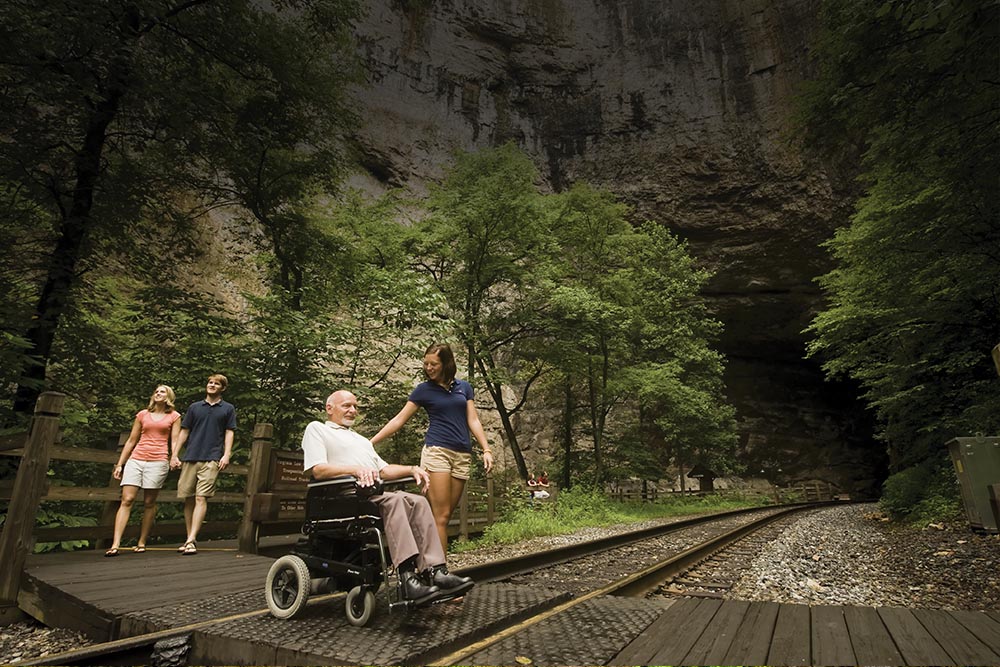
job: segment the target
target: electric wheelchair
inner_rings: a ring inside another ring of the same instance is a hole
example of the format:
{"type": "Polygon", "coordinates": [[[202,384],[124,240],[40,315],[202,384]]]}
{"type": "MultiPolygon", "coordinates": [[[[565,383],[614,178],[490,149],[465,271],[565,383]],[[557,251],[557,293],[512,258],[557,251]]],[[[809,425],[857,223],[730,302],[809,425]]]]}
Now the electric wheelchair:
{"type": "Polygon", "coordinates": [[[329,480],[309,482],[306,500],[306,515],[300,538],[291,553],[276,560],[266,576],[265,595],[270,614],[279,618],[291,618],[304,608],[310,594],[346,591],[345,608],[347,619],[354,626],[364,626],[369,622],[375,609],[375,594],[385,584],[390,611],[443,602],[456,596],[438,596],[419,605],[403,598],[399,581],[393,592],[389,585],[392,563],[378,506],[369,499],[373,495],[416,481],[411,477],[382,482],[373,487],[359,487],[352,475],[329,480]]]}

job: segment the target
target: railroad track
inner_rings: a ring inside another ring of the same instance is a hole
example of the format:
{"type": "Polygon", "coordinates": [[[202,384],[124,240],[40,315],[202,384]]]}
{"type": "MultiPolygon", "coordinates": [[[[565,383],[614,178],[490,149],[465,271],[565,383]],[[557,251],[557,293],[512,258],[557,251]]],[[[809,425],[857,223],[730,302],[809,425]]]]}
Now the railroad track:
{"type": "MultiPolygon", "coordinates": [[[[562,586],[569,580],[569,599],[504,629],[491,629],[488,637],[481,637],[460,647],[451,646],[421,656],[423,664],[447,665],[468,663],[468,658],[501,640],[596,597],[611,595],[641,597],[663,588],[663,584],[709,560],[713,556],[746,536],[790,514],[835,503],[799,503],[779,507],[736,510],[695,518],[462,569],[458,571],[482,584],[502,581],[553,586],[551,571],[561,572],[562,586]],[[604,579],[572,574],[575,568],[584,573],[603,569],[589,564],[629,558],[630,572],[604,572],[604,579]],[[635,564],[637,554],[647,555],[646,563],[635,564]]],[[[188,639],[194,632],[232,621],[266,616],[269,612],[263,609],[212,619],[148,634],[111,641],[28,661],[32,665],[123,665],[150,664],[150,654],[157,653],[157,663],[182,665],[188,639]]],[[[332,602],[344,598],[344,592],[310,597],[309,606],[332,602]]]]}
{"type": "MultiPolygon", "coordinates": [[[[482,640],[439,656],[430,656],[426,664],[441,665],[471,664],[470,657],[513,635],[595,598],[605,596],[644,597],[660,588],[664,582],[672,579],[759,530],[794,513],[828,505],[832,503],[805,503],[781,508],[716,534],[626,576],[584,593],[578,594],[571,599],[482,640]]],[[[721,515],[712,515],[713,521],[705,521],[706,517],[661,527],[652,530],[642,539],[629,539],[636,533],[620,536],[621,544],[602,548],[599,553],[605,553],[624,545],[657,538],[718,521],[721,515]]],[[[725,518],[746,516],[750,511],[725,512],[725,518]]],[[[558,559],[560,564],[569,562],[558,555],[548,557],[558,559]]],[[[584,553],[581,549],[581,555],[594,556],[595,552],[584,553]]],[[[489,565],[500,566],[498,562],[489,565]]],[[[547,564],[538,567],[551,567],[547,564]]]]}
{"type": "Polygon", "coordinates": [[[767,526],[763,526],[723,548],[709,554],[660,584],[651,595],[672,599],[680,597],[695,598],[726,599],[731,591],[743,578],[750,567],[755,556],[768,544],[779,536],[783,529],[783,521],[779,519],[767,526]]]}

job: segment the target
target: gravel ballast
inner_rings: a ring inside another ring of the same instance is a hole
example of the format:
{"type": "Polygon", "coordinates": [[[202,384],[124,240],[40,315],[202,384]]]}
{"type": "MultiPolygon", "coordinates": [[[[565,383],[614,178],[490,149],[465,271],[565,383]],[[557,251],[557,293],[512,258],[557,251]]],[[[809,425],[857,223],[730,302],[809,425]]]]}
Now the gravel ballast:
{"type": "Polygon", "coordinates": [[[850,505],[822,510],[793,522],[776,540],[762,549],[728,597],[738,599],[798,603],[871,606],[924,607],[952,610],[1000,610],[1000,536],[973,533],[966,525],[935,525],[920,529],[889,524],[874,505],[850,505]]]}

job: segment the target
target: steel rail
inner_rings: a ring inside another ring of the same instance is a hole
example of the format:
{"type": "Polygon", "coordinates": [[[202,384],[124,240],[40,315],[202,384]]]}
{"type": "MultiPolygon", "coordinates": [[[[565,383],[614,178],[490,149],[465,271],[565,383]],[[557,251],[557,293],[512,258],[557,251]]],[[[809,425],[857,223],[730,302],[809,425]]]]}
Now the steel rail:
{"type": "Polygon", "coordinates": [[[508,578],[543,568],[561,564],[585,556],[593,555],[601,552],[669,534],[690,527],[714,522],[720,519],[773,509],[790,508],[813,508],[842,503],[839,501],[821,501],[810,503],[795,503],[730,510],[682,520],[638,530],[520,556],[492,561],[455,570],[462,575],[471,577],[478,582],[487,582],[508,578]]]}
{"type": "Polygon", "coordinates": [[[483,639],[442,656],[432,656],[426,664],[443,667],[460,664],[469,664],[469,657],[501,641],[541,622],[566,611],[593,598],[604,596],[641,597],[661,584],[667,579],[686,570],[692,565],[720,551],[742,538],[780,519],[801,511],[833,503],[810,503],[789,507],[777,513],[761,518],[705,541],[671,557],[650,566],[625,578],[557,605],[483,639]]]}
{"type": "MultiPolygon", "coordinates": [[[[696,546],[624,579],[551,608],[479,642],[453,652],[432,664],[450,665],[512,634],[594,597],[605,595],[640,595],[659,584],[658,576],[665,578],[685,569],[695,562],[710,555],[707,550],[718,550],[765,525],[794,512],[835,504],[840,501],[816,502],[746,508],[710,514],[540,552],[490,562],[454,570],[457,575],[469,576],[481,583],[500,580],[569,561],[721,519],[769,509],[780,509],[777,513],[762,518],[696,546]]],[[[150,650],[157,642],[182,636],[223,622],[266,615],[270,611],[265,608],[206,620],[178,627],[91,645],[38,658],[29,658],[11,665],[128,665],[141,664],[148,660],[150,650]]],[[[344,597],[344,592],[310,596],[307,605],[320,604],[344,597]]]]}

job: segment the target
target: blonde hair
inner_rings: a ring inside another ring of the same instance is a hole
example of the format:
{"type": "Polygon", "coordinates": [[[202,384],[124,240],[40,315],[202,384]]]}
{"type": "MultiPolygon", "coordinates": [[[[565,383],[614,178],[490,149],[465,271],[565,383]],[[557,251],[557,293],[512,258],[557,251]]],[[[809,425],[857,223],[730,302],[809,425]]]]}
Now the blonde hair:
{"type": "Polygon", "coordinates": [[[152,412],[156,406],[155,398],[155,393],[161,388],[166,389],[166,399],[165,401],[167,414],[175,409],[175,400],[176,398],[174,390],[168,385],[158,385],[151,396],[147,408],[148,411],[152,412]]]}

